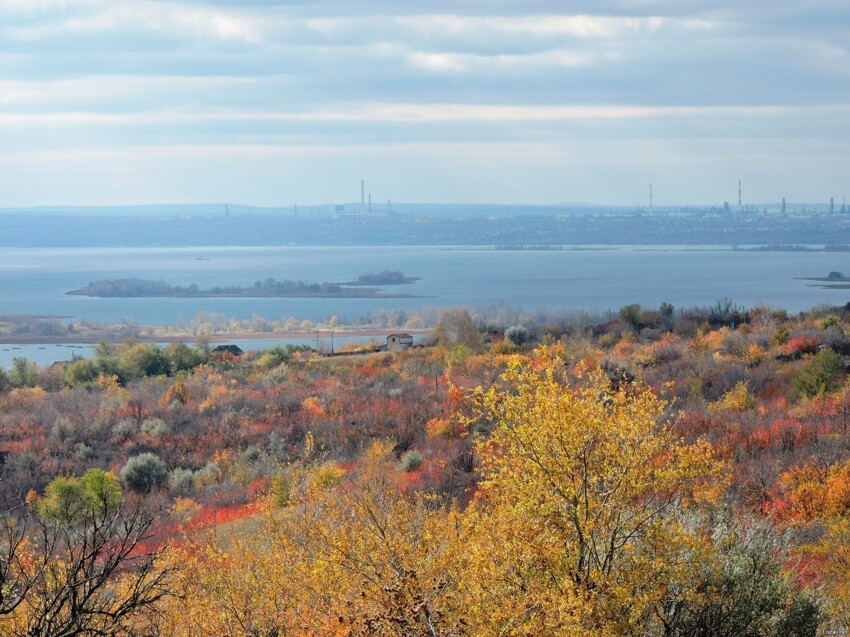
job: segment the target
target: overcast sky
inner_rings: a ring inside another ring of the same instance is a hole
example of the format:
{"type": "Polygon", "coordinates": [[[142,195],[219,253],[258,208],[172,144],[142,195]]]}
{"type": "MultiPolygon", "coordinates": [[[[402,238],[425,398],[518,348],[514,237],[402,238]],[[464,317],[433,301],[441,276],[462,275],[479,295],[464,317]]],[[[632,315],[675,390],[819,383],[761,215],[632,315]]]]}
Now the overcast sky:
{"type": "Polygon", "coordinates": [[[850,8],[848,0],[319,0],[308,2],[279,0],[174,2],[167,0],[0,0],[0,206],[216,202],[281,205],[358,201],[362,178],[374,201],[645,204],[652,182],[656,205],[736,202],[738,178],[743,182],[744,202],[841,200],[850,190],[850,8]]]}

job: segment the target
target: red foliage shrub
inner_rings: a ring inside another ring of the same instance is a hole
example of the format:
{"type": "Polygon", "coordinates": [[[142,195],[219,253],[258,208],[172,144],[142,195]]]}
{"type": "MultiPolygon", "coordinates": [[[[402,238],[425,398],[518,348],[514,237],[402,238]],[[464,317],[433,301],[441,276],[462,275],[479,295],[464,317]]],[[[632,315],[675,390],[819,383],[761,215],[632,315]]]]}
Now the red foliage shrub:
{"type": "Polygon", "coordinates": [[[821,339],[810,335],[793,337],[786,343],[779,347],[779,353],[784,356],[791,357],[797,357],[803,354],[808,354],[815,353],[821,344],[821,339]]]}

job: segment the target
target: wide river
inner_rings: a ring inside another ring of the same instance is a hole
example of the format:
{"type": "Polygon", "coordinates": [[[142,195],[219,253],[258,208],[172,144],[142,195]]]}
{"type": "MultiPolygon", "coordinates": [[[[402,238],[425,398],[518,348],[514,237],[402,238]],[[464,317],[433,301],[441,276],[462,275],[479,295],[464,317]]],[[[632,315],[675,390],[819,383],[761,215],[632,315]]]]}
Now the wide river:
{"type": "Polygon", "coordinates": [[[0,314],[47,314],[114,322],[127,318],[141,324],[162,325],[192,321],[198,312],[211,312],[240,320],[257,315],[274,321],[291,316],[298,319],[323,320],[335,315],[344,321],[355,321],[379,309],[413,310],[425,307],[467,306],[473,308],[502,304],[529,310],[582,310],[606,313],[633,302],[653,306],[666,301],[677,307],[707,305],[724,296],[747,308],[762,303],[796,312],[822,303],[843,304],[850,300],[850,290],[823,290],[797,278],[825,276],[832,270],[850,274],[850,253],[733,251],[722,246],[640,246],[552,251],[518,251],[432,247],[348,247],[73,249],[0,249],[0,314]],[[362,273],[397,270],[422,279],[413,284],[386,288],[386,293],[407,293],[420,298],[376,299],[90,298],[65,294],[98,279],[132,277],[163,280],[172,285],[247,286],[267,278],[315,282],[352,280],[362,273]]]}

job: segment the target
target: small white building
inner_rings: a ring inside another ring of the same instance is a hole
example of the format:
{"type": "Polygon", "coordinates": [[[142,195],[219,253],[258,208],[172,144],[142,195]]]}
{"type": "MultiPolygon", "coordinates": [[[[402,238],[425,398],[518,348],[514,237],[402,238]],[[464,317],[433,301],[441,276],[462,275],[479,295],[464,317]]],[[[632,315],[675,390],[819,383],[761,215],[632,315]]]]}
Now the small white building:
{"type": "Polygon", "coordinates": [[[413,338],[410,334],[404,333],[400,333],[398,334],[391,334],[387,336],[386,350],[391,351],[395,351],[407,349],[413,346],[413,338]]]}

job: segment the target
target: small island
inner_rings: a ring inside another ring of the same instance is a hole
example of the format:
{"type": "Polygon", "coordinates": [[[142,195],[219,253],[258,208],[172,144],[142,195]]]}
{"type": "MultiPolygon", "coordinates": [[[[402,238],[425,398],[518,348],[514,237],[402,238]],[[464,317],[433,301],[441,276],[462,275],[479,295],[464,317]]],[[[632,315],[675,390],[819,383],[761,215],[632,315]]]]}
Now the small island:
{"type": "Polygon", "coordinates": [[[135,278],[105,279],[91,282],[84,287],[70,291],[65,294],[104,298],[163,298],[167,297],[188,298],[396,298],[419,298],[413,295],[396,293],[382,294],[378,288],[365,286],[408,284],[417,281],[418,277],[407,277],[401,272],[384,271],[380,273],[360,275],[355,282],[327,282],[317,283],[287,280],[281,281],[271,278],[256,282],[251,286],[216,286],[202,290],[195,282],[186,286],[171,285],[162,280],[148,280],[135,278]]]}
{"type": "Polygon", "coordinates": [[[810,284],[809,287],[818,287],[824,289],[850,289],[850,277],[846,276],[842,273],[837,271],[832,271],[825,277],[807,277],[801,278],[801,280],[818,282],[820,284],[810,284]]]}
{"type": "Polygon", "coordinates": [[[409,284],[414,282],[420,280],[420,277],[406,277],[403,272],[385,270],[379,273],[369,273],[361,275],[354,281],[343,283],[340,285],[351,286],[380,286],[409,284]]]}

